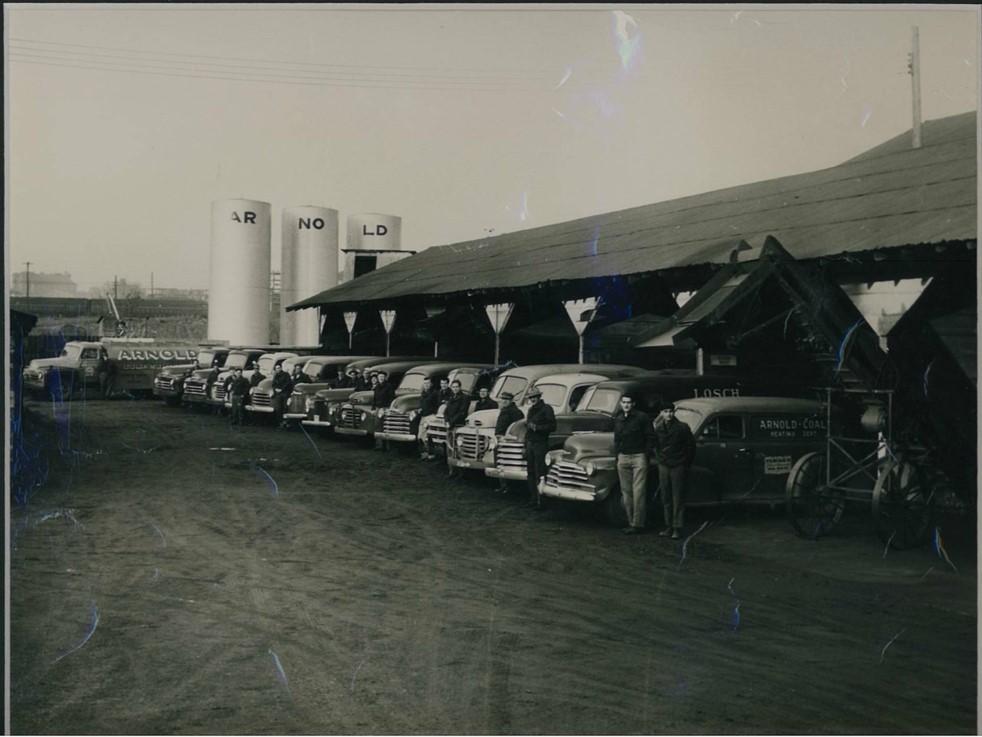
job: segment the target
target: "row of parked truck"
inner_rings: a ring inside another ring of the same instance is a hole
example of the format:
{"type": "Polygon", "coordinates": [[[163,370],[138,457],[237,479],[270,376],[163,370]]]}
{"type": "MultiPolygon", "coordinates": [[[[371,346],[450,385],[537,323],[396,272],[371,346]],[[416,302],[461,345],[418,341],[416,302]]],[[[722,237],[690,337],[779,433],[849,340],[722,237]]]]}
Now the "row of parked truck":
{"type": "MultiPolygon", "coordinates": [[[[539,489],[544,496],[595,504],[613,524],[623,524],[624,512],[621,504],[612,429],[621,396],[631,394],[639,408],[653,417],[664,402],[675,402],[676,416],[692,428],[699,449],[688,481],[688,504],[702,505],[738,502],[784,503],[788,474],[802,457],[824,447],[829,409],[816,400],[770,396],[730,375],[701,375],[689,370],[647,370],[632,366],[603,364],[553,364],[512,367],[410,356],[384,357],[308,355],[257,348],[203,348],[194,364],[166,366],[154,379],[153,393],[171,404],[210,406],[221,412],[231,408],[225,381],[233,369],[241,368],[248,379],[257,371],[265,378],[253,382],[244,409],[257,418],[274,413],[272,378],[276,365],[291,373],[299,365],[307,380],[296,383],[283,408],[282,420],[340,435],[372,437],[415,452],[421,438],[446,459],[448,465],[510,482],[526,482],[525,419],[513,422],[502,437],[495,434],[498,410],[471,410],[464,425],[448,429],[441,406],[436,415],[420,418],[420,393],[425,379],[457,381],[473,400],[484,387],[499,407],[503,393],[511,394],[523,415],[528,411],[528,391],[535,386],[555,412],[558,429],[551,435],[547,477],[540,480],[539,489]],[[337,386],[338,377],[352,369],[361,374],[385,370],[396,396],[387,407],[373,407],[374,392],[337,386]]],[[[657,484],[657,473],[648,476],[657,484]]]]}

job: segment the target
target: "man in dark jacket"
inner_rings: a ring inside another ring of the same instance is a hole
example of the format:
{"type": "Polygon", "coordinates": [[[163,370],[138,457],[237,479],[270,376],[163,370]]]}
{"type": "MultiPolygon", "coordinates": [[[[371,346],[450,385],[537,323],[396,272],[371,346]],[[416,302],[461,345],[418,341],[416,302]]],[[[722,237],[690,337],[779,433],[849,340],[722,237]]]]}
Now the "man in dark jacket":
{"type": "Polygon", "coordinates": [[[440,405],[439,390],[434,386],[431,377],[425,377],[420,396],[420,407],[418,415],[412,420],[411,431],[417,435],[420,452],[420,459],[426,461],[435,460],[436,456],[430,442],[425,436],[425,419],[435,415],[440,405]]]}
{"type": "MultiPolygon", "coordinates": [[[[454,380],[451,385],[451,397],[447,399],[444,417],[447,424],[447,441],[448,457],[454,446],[454,430],[464,425],[470,409],[470,397],[461,391],[461,384],[460,380],[454,380]]],[[[451,467],[449,473],[450,478],[458,478],[459,474],[456,468],[451,467]]]]}
{"type": "Polygon", "coordinates": [[[696,449],[695,441],[689,426],[675,418],[675,409],[673,404],[665,403],[654,423],[655,439],[655,449],[659,472],[659,486],[663,504],[665,527],[659,534],[664,537],[670,535],[674,539],[680,538],[684,520],[684,498],[686,475],[694,460],[696,449]]]}
{"type": "MultiPolygon", "coordinates": [[[[499,446],[509,427],[515,422],[524,418],[523,412],[513,403],[514,395],[509,392],[503,392],[500,396],[501,406],[496,422],[495,429],[495,435],[499,446]]],[[[498,490],[505,494],[508,491],[506,482],[503,478],[499,478],[498,483],[498,490]]]]}
{"type": "Polygon", "coordinates": [[[498,408],[498,403],[489,398],[489,389],[483,386],[479,391],[479,395],[475,405],[475,411],[483,410],[496,409],[498,408]]]}
{"type": "Polygon", "coordinates": [[[293,381],[288,373],[283,369],[282,364],[277,364],[274,369],[271,385],[272,392],[271,401],[274,412],[274,423],[278,428],[282,428],[282,418],[288,396],[292,393],[293,381]]]}
{"type": "Polygon", "coordinates": [[[249,388],[249,381],[243,376],[243,372],[241,368],[235,368],[232,374],[226,382],[226,393],[230,397],[231,407],[231,423],[235,425],[240,425],[244,424],[245,416],[244,406],[248,395],[249,388]]]}
{"type": "Polygon", "coordinates": [[[650,454],[654,444],[654,433],[651,422],[648,416],[635,408],[635,398],[626,393],[620,398],[620,408],[614,418],[614,438],[617,470],[620,483],[622,502],[627,515],[628,526],[623,531],[629,534],[644,532],[647,515],[647,485],[650,454]]]}
{"type": "Polygon", "coordinates": [[[440,378],[439,394],[440,402],[442,403],[448,400],[453,394],[448,378],[440,378]]]}
{"type": "Polygon", "coordinates": [[[304,372],[302,363],[296,363],[294,367],[293,373],[291,378],[294,388],[299,384],[306,383],[312,383],[309,375],[304,372]]]}
{"type": "MultiPolygon", "coordinates": [[[[377,427],[380,427],[385,413],[389,408],[395,397],[395,389],[388,380],[387,372],[383,370],[378,370],[378,381],[373,390],[372,408],[377,418],[377,427]]],[[[387,450],[387,441],[381,438],[376,437],[375,442],[375,450],[387,450]]]]}
{"type": "Polygon", "coordinates": [[[529,495],[527,506],[539,510],[544,508],[538,489],[539,481],[547,475],[545,459],[548,448],[549,435],[556,429],[556,421],[553,408],[542,400],[542,391],[534,386],[527,394],[532,403],[527,412],[525,447],[529,495]]]}

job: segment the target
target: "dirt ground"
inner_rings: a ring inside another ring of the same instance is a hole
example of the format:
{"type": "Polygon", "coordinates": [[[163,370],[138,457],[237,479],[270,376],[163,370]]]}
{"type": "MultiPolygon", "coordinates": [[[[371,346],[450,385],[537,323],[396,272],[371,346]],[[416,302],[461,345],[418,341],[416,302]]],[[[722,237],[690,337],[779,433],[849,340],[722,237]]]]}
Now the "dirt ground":
{"type": "Polygon", "coordinates": [[[796,539],[779,511],[729,509],[690,513],[686,545],[653,535],[625,536],[574,504],[537,514],[524,508],[522,494],[501,495],[481,477],[451,483],[442,468],[340,439],[259,427],[231,428],[225,419],[147,401],[77,402],[56,418],[51,404],[29,402],[26,430],[47,471],[24,504],[12,504],[10,527],[10,724],[14,734],[301,734],[974,733],[976,729],[976,568],[973,536],[948,534],[949,564],[931,548],[885,553],[864,509],[851,510],[835,535],[815,541],[796,539]]]}

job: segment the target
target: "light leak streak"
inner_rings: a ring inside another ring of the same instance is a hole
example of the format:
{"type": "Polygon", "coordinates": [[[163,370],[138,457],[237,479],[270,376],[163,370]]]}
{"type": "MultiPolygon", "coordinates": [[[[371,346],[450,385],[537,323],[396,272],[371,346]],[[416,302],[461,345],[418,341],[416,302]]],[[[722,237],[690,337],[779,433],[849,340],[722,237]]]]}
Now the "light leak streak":
{"type": "Polygon", "coordinates": [[[264,475],[272,486],[273,496],[278,498],[279,496],[278,486],[275,481],[264,469],[257,465],[253,466],[264,475]]]}
{"type": "Polygon", "coordinates": [[[685,560],[687,552],[687,546],[690,540],[694,537],[706,527],[709,521],[705,521],[700,527],[700,528],[686,538],[683,542],[680,561],[676,570],[680,570],[685,560]]]}
{"type": "Polygon", "coordinates": [[[302,422],[297,424],[305,435],[321,461],[323,461],[322,455],[314,442],[303,426],[302,422]]]}
{"type": "Polygon", "coordinates": [[[922,385],[923,393],[926,399],[928,397],[929,377],[929,373],[934,364],[937,359],[933,359],[927,367],[924,373],[922,381],[922,385]]]}
{"type": "Polygon", "coordinates": [[[921,576],[919,580],[922,580],[928,576],[934,569],[933,565],[921,576]]]}
{"type": "Polygon", "coordinates": [[[557,90],[562,87],[572,74],[572,67],[568,67],[564,75],[555,88],[557,90]]]}
{"type": "Polygon", "coordinates": [[[156,446],[146,449],[139,448],[129,445],[125,443],[121,443],[124,447],[146,454],[151,452],[161,446],[156,446]]]}
{"type": "Polygon", "coordinates": [[[560,118],[565,119],[566,119],[566,116],[561,112],[553,108],[553,112],[557,114],[560,118]]]}
{"type": "Polygon", "coordinates": [[[88,630],[84,637],[75,645],[68,650],[56,657],[53,662],[57,662],[78,650],[85,645],[94,633],[99,623],[99,614],[96,606],[92,606],[92,616],[88,630]]]}
{"type": "Polygon", "coordinates": [[[848,349],[851,345],[850,340],[858,327],[863,322],[864,318],[860,318],[845,333],[838,349],[838,358],[837,365],[835,370],[837,375],[840,372],[848,349]]]}
{"type": "Polygon", "coordinates": [[[617,41],[617,51],[621,61],[621,65],[623,69],[630,71],[635,63],[640,46],[641,34],[637,31],[638,25],[634,18],[620,10],[612,11],[615,24],[615,37],[617,41]],[[632,38],[628,30],[629,26],[636,31],[632,38]]]}
{"type": "Polygon", "coordinates": [[[166,538],[162,532],[152,521],[148,521],[148,523],[158,534],[162,540],[164,548],[167,546],[166,538]]]}
{"type": "Polygon", "coordinates": [[[740,609],[740,601],[732,588],[732,584],[736,577],[730,579],[729,583],[726,585],[729,591],[736,601],[735,607],[733,611],[732,620],[732,630],[735,632],[738,628],[741,620],[740,609]]]}
{"type": "Polygon", "coordinates": [[[882,649],[880,658],[879,662],[882,663],[887,649],[906,629],[902,629],[902,630],[892,637],[886,644],[882,649]]]}
{"type": "Polygon", "coordinates": [[[868,106],[864,106],[864,114],[861,123],[861,127],[865,128],[873,113],[872,109],[868,106]]]}
{"type": "Polygon", "coordinates": [[[944,547],[942,538],[939,527],[935,527],[934,543],[934,547],[938,556],[943,558],[955,571],[957,574],[958,570],[951,561],[944,547]]]}
{"type": "Polygon", "coordinates": [[[354,697],[355,681],[358,673],[366,661],[368,656],[366,655],[359,664],[355,670],[351,678],[350,687],[350,691],[349,700],[353,701],[354,697]]]}
{"type": "Polygon", "coordinates": [[[895,530],[890,536],[886,543],[883,554],[883,559],[885,559],[890,548],[890,544],[896,533],[895,530]]]}
{"type": "Polygon", "coordinates": [[[290,687],[288,681],[277,654],[269,648],[268,653],[271,657],[272,663],[276,672],[277,678],[288,693],[291,693],[290,687]]]}
{"type": "Polygon", "coordinates": [[[789,321],[795,310],[795,308],[791,308],[788,312],[784,322],[783,331],[783,338],[786,339],[788,326],[789,321]]]}

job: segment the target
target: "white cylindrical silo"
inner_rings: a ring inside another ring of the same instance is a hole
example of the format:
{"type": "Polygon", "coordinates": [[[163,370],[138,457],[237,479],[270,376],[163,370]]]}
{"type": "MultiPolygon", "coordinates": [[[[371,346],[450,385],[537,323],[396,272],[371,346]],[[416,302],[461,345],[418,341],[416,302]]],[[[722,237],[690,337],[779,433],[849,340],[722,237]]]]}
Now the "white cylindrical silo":
{"type": "Polygon", "coordinates": [[[316,307],[287,313],[285,307],[338,285],[338,212],[334,209],[312,206],[285,207],[282,215],[281,232],[282,238],[280,340],[281,345],[316,346],[320,341],[319,311],[316,307]]]}
{"type": "Polygon", "coordinates": [[[352,215],[347,218],[347,248],[363,250],[401,250],[401,217],[397,216],[373,213],[358,215],[352,215]]]}
{"type": "Polygon", "coordinates": [[[212,210],[208,318],[208,340],[222,340],[234,345],[266,345],[269,341],[270,274],[271,246],[270,203],[243,199],[213,201],[212,210]]]}

